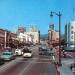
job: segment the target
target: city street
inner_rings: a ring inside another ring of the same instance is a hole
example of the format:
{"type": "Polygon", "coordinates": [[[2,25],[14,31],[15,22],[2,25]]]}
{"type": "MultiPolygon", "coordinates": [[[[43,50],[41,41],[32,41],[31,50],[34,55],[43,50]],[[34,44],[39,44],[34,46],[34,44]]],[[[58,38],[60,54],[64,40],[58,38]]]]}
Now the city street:
{"type": "Polygon", "coordinates": [[[0,75],[57,75],[57,72],[54,64],[53,64],[50,56],[42,56],[40,55],[39,57],[38,52],[38,47],[36,46],[32,48],[33,53],[33,57],[32,58],[28,58],[18,57],[14,60],[10,61],[9,63],[5,64],[2,66],[1,65],[0,71],[0,75]]]}
{"type": "Polygon", "coordinates": [[[75,0],[0,0],[0,75],[75,75],[75,0]]]}

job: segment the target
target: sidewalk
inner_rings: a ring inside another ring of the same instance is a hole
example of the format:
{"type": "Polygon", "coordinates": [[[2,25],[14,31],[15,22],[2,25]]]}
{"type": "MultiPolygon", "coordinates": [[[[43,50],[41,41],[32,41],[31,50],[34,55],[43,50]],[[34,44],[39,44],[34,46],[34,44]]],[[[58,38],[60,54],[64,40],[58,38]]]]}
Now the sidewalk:
{"type": "Polygon", "coordinates": [[[69,60],[65,58],[64,58],[65,60],[62,59],[61,64],[62,62],[62,66],[58,67],[58,71],[60,72],[60,75],[74,75],[71,70],[70,68],[70,64],[74,61],[70,60],[69,60]]]}
{"type": "Polygon", "coordinates": [[[51,63],[50,66],[50,75],[59,75],[55,64],[53,63],[51,63]]]}
{"type": "MultiPolygon", "coordinates": [[[[57,69],[59,74],[57,75],[74,75],[70,68],[71,64],[74,62],[74,58],[70,57],[72,56],[67,55],[67,57],[65,59],[62,54],[61,62],[62,66],[59,66],[56,64],[57,69]]],[[[60,60],[58,59],[59,57],[59,49],[56,49],[55,56],[55,60],[56,62],[60,60]]]]}
{"type": "Polygon", "coordinates": [[[64,64],[63,63],[61,67],[59,67],[60,75],[73,75],[73,74],[69,67],[68,67],[64,64]]]}

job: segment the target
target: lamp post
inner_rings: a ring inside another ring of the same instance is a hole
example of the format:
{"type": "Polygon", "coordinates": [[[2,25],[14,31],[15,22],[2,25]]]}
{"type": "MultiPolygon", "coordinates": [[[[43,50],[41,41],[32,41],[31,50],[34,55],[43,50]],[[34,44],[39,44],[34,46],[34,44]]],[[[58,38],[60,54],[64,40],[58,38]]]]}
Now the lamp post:
{"type": "Polygon", "coordinates": [[[60,67],[61,65],[61,13],[59,12],[60,13],[52,12],[51,12],[50,16],[53,17],[53,14],[57,15],[59,18],[59,62],[58,63],[60,67]]]}
{"type": "Polygon", "coordinates": [[[40,45],[40,30],[37,32],[39,33],[38,35],[39,41],[38,42],[40,45]]]}
{"type": "Polygon", "coordinates": [[[51,29],[51,46],[53,44],[52,40],[53,36],[52,33],[53,33],[51,29]]]}

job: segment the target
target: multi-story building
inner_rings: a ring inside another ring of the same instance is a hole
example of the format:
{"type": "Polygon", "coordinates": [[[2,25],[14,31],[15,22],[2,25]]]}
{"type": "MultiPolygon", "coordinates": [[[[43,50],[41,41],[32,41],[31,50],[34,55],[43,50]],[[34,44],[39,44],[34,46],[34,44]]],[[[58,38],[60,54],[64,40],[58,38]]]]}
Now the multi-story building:
{"type": "Polygon", "coordinates": [[[48,38],[50,46],[52,44],[59,43],[59,32],[54,29],[54,25],[52,24],[53,25],[49,25],[48,38]]]}
{"type": "Polygon", "coordinates": [[[33,40],[34,45],[36,43],[40,43],[40,32],[35,26],[31,26],[30,29],[29,33],[28,31],[27,34],[31,35],[31,36],[33,40]]]}
{"type": "Polygon", "coordinates": [[[23,32],[25,33],[20,33],[17,37],[19,41],[19,43],[25,43],[32,42],[32,37],[28,34],[26,33],[28,32],[23,32]]]}
{"type": "Polygon", "coordinates": [[[28,35],[30,35],[34,44],[39,43],[39,39],[40,41],[39,36],[39,32],[27,32],[28,35]]]}
{"type": "Polygon", "coordinates": [[[15,46],[19,45],[18,44],[17,35],[18,34],[11,32],[10,33],[8,42],[10,43],[10,42],[15,46]]]}
{"type": "Polygon", "coordinates": [[[24,26],[20,25],[18,28],[18,33],[22,33],[26,32],[26,30],[24,26]]]}
{"type": "Polygon", "coordinates": [[[40,31],[38,31],[35,27],[31,26],[30,29],[30,31],[28,32],[22,30],[24,30],[24,28],[22,27],[17,30],[19,31],[19,33],[17,37],[19,41],[19,42],[23,43],[27,43],[32,42],[35,44],[36,43],[40,43],[40,31]],[[18,30],[22,29],[20,30],[24,32],[21,32],[18,30]]]}
{"type": "Polygon", "coordinates": [[[4,46],[5,40],[5,30],[1,29],[0,30],[0,47],[3,46],[4,46]]]}
{"type": "Polygon", "coordinates": [[[74,48],[75,47],[74,43],[75,45],[75,21],[71,21],[69,24],[65,25],[65,38],[67,43],[67,47],[74,48]]]}
{"type": "Polygon", "coordinates": [[[48,32],[49,34],[49,43],[51,44],[55,43],[59,43],[59,32],[55,30],[52,30],[48,32]]]}
{"type": "Polygon", "coordinates": [[[7,30],[1,29],[0,30],[0,47],[5,47],[9,45],[10,41],[11,38],[11,40],[15,40],[14,43],[16,41],[16,37],[17,37],[16,33],[13,33],[7,30]]]}

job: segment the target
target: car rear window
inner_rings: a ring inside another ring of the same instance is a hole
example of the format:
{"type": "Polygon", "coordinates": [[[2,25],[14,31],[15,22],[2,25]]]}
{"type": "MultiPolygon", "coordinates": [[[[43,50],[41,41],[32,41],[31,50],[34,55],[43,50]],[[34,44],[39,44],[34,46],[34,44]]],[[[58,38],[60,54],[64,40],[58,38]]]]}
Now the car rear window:
{"type": "Polygon", "coordinates": [[[24,53],[31,53],[31,51],[29,50],[25,50],[24,53]]]}
{"type": "Polygon", "coordinates": [[[11,53],[3,53],[3,55],[11,55],[11,53]]]}

